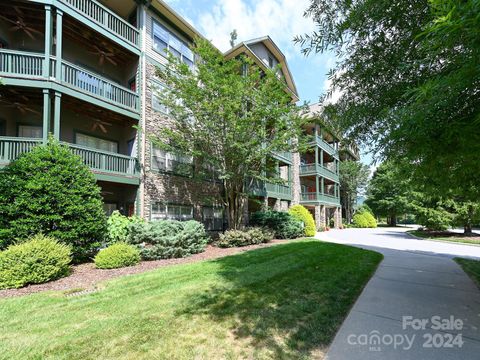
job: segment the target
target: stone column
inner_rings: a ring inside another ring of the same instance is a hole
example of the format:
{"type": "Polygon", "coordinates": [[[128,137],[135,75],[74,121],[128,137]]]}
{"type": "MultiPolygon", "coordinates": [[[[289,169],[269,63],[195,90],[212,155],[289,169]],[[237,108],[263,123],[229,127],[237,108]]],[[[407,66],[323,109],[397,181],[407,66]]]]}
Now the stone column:
{"type": "Polygon", "coordinates": [[[292,192],[292,200],[291,205],[295,205],[300,203],[301,192],[300,179],[300,154],[298,153],[293,153],[292,156],[291,178],[292,184],[291,182],[292,192]]]}
{"type": "Polygon", "coordinates": [[[268,202],[269,198],[266,196],[265,195],[264,200],[262,206],[264,211],[268,210],[269,206],[269,200],[268,202]]]}
{"type": "Polygon", "coordinates": [[[326,227],[326,209],[325,205],[320,205],[320,227],[322,228],[326,227]]]}
{"type": "Polygon", "coordinates": [[[322,205],[316,205],[315,208],[315,221],[316,229],[317,231],[321,229],[322,229],[321,220],[321,211],[322,205]]]}
{"type": "Polygon", "coordinates": [[[277,199],[279,198],[275,199],[275,201],[274,205],[273,210],[277,211],[281,211],[281,199],[277,199]]]}
{"type": "Polygon", "coordinates": [[[335,228],[339,228],[342,224],[342,220],[341,207],[337,207],[336,209],[335,207],[334,218],[334,226],[335,228]]]}

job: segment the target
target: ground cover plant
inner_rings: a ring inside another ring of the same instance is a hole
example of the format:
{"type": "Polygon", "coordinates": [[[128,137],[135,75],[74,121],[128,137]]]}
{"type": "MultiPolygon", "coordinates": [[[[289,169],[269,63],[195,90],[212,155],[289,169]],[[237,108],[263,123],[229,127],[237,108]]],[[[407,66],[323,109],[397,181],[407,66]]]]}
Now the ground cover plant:
{"type": "Polygon", "coordinates": [[[480,245],[480,235],[476,233],[466,234],[448,231],[436,231],[422,230],[411,230],[407,232],[417,237],[423,238],[429,240],[433,240],[453,242],[472,244],[480,245]]]}
{"type": "Polygon", "coordinates": [[[296,359],[319,358],[334,336],[353,303],[381,260],[381,254],[356,248],[310,240],[300,240],[210,261],[174,266],[118,279],[101,286],[99,292],[80,296],[66,296],[61,292],[39,294],[23,297],[0,300],[0,341],[3,357],[10,359],[44,358],[111,359],[150,359],[156,357],[183,359],[230,359],[245,358],[268,359],[296,359]]]}

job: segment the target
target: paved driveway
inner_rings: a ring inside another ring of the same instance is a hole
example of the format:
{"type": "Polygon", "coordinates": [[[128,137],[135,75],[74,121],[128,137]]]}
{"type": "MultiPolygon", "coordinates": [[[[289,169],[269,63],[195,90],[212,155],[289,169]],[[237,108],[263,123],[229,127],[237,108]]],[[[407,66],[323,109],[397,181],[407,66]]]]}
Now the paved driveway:
{"type": "Polygon", "coordinates": [[[337,230],[317,234],[318,238],[328,241],[358,246],[381,252],[385,256],[383,261],[355,304],[336,336],[327,355],[328,360],[383,359],[420,359],[424,360],[461,359],[480,359],[480,291],[471,280],[451,258],[455,256],[474,257],[480,258],[480,247],[414,239],[401,228],[381,228],[377,229],[355,229],[337,230]]]}

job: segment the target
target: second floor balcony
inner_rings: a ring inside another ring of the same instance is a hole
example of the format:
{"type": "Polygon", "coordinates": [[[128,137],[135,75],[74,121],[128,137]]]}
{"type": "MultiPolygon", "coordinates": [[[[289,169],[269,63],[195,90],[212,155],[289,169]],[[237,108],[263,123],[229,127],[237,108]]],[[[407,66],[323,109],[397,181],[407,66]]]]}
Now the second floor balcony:
{"type": "Polygon", "coordinates": [[[32,85],[36,81],[51,81],[72,90],[70,94],[77,97],[88,96],[114,106],[123,108],[128,111],[139,112],[139,95],[126,87],[82,67],[65,60],[61,61],[61,72],[57,74],[56,58],[51,55],[47,69],[45,54],[14,50],[0,49],[0,76],[4,78],[4,83],[9,84],[18,85],[21,79],[25,85],[32,85]]]}

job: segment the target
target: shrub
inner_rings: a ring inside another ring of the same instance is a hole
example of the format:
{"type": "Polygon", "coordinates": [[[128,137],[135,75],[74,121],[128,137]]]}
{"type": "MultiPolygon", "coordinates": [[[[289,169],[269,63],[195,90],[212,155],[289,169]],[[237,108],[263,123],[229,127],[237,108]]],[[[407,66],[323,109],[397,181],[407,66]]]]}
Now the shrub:
{"type": "Polygon", "coordinates": [[[68,147],[50,139],[46,145],[35,146],[30,152],[24,153],[0,172],[0,249],[40,232],[53,237],[64,244],[71,245],[75,259],[85,258],[92,254],[99,246],[104,237],[106,230],[106,216],[103,209],[102,199],[99,187],[92,172],[83,163],[80,157],[72,153],[68,147]]]}
{"type": "Polygon", "coordinates": [[[373,213],[368,212],[364,212],[363,215],[366,218],[368,225],[369,228],[375,228],[377,227],[377,223],[375,217],[371,214],[373,213]]]}
{"type": "Polygon", "coordinates": [[[22,287],[28,284],[37,284],[46,282],[57,279],[66,275],[69,273],[69,265],[71,261],[71,251],[70,247],[58,242],[53,238],[39,234],[27,241],[16,245],[12,245],[0,253],[0,289],[22,287]]]}
{"type": "Polygon", "coordinates": [[[354,227],[359,228],[367,228],[369,227],[369,223],[367,217],[366,219],[365,213],[357,213],[353,216],[353,220],[352,222],[354,227]]]}
{"type": "Polygon", "coordinates": [[[225,248],[228,247],[238,247],[257,244],[266,243],[272,240],[275,234],[269,229],[256,227],[252,227],[244,230],[229,230],[220,235],[217,244],[217,246],[225,248]]]}
{"type": "Polygon", "coordinates": [[[125,267],[135,265],[139,263],[140,259],[140,252],[136,247],[122,242],[118,242],[104,249],[100,250],[98,254],[95,256],[94,261],[97,268],[104,269],[111,269],[125,267]]]}
{"type": "Polygon", "coordinates": [[[355,213],[362,213],[367,212],[373,215],[373,211],[372,210],[367,204],[364,203],[358,207],[355,211],[355,213]]]}
{"type": "Polygon", "coordinates": [[[416,211],[417,219],[418,223],[428,229],[428,230],[439,231],[447,230],[451,225],[453,216],[448,212],[442,208],[431,208],[421,207],[417,206],[416,211]]]}
{"type": "Polygon", "coordinates": [[[139,248],[142,258],[148,260],[184,257],[204,251],[206,245],[208,241],[208,237],[205,231],[203,224],[193,220],[183,222],[171,220],[163,220],[146,223],[134,223],[130,224],[129,229],[128,242],[135,245],[139,248]]]}
{"type": "Polygon", "coordinates": [[[107,223],[108,243],[112,244],[118,242],[125,242],[128,236],[129,227],[131,223],[141,223],[145,221],[137,216],[128,217],[123,215],[117,210],[115,210],[108,219],[107,223]]]}
{"type": "Polygon", "coordinates": [[[269,228],[274,232],[274,236],[279,239],[291,239],[303,236],[304,231],[302,222],[297,220],[287,212],[273,211],[259,211],[252,214],[250,218],[250,225],[269,228]]]}
{"type": "Polygon", "coordinates": [[[294,205],[289,209],[289,213],[296,219],[303,222],[304,226],[304,235],[307,236],[314,236],[316,232],[316,228],[314,219],[310,212],[304,207],[301,205],[294,205]]]}

